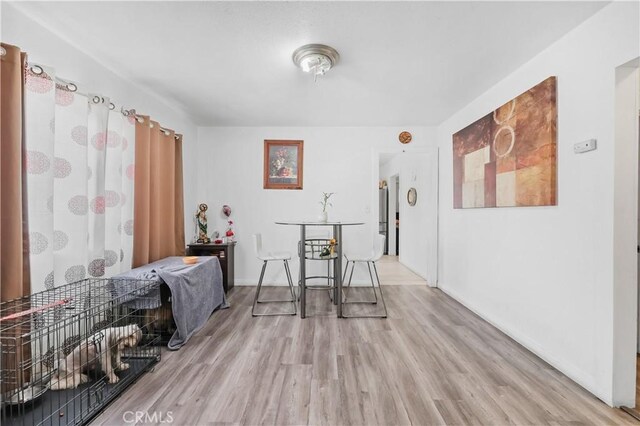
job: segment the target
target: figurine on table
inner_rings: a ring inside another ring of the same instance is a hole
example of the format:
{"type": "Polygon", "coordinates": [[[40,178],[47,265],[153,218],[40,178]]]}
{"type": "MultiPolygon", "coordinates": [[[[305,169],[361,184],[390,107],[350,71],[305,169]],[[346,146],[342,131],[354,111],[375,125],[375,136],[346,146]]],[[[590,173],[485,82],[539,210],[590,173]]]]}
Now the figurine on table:
{"type": "Polygon", "coordinates": [[[203,203],[199,205],[199,209],[196,214],[196,218],[198,229],[198,234],[197,243],[207,244],[211,241],[207,235],[207,221],[206,212],[208,208],[207,204],[203,203]]]}

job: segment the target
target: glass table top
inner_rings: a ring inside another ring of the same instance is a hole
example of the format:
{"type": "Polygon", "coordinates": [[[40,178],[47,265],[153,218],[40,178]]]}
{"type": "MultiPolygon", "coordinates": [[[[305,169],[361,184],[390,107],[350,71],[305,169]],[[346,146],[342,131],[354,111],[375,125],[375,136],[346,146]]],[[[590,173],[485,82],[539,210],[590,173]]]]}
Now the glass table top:
{"type": "Polygon", "coordinates": [[[303,221],[305,220],[299,221],[293,220],[291,221],[276,221],[275,223],[279,225],[297,225],[320,226],[331,226],[340,225],[344,226],[355,225],[364,225],[364,222],[354,221],[329,221],[325,222],[317,221],[303,221]]]}

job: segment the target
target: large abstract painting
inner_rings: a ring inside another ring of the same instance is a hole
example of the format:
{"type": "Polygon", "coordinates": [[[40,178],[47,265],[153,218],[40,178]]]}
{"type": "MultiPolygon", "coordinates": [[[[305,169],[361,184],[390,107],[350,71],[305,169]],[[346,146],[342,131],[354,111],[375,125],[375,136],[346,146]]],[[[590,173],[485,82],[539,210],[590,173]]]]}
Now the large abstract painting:
{"type": "Polygon", "coordinates": [[[556,94],[556,77],[550,77],[537,85],[453,135],[453,190],[454,208],[469,208],[556,205],[556,180],[557,158],[556,129],[557,117],[556,94]]]}

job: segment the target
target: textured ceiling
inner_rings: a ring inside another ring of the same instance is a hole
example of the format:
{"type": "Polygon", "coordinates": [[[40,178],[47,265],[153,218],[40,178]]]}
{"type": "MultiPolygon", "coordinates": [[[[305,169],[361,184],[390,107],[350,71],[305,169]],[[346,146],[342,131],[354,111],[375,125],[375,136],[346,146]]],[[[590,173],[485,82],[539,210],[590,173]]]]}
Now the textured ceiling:
{"type": "Polygon", "coordinates": [[[118,73],[153,91],[190,114],[196,124],[216,126],[389,126],[438,124],[604,6],[603,2],[29,2],[15,5],[20,9],[118,73]],[[306,43],[324,43],[335,47],[341,54],[341,63],[316,83],[292,65],[291,54],[296,48],[306,43]]]}

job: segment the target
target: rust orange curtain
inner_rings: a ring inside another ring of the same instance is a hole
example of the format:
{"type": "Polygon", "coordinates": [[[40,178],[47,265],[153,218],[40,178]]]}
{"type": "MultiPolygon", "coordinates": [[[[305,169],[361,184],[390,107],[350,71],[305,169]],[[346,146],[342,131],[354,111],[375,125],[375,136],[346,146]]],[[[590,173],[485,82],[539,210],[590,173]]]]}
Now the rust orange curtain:
{"type": "Polygon", "coordinates": [[[26,174],[23,166],[25,157],[24,108],[24,91],[26,60],[26,54],[16,47],[2,43],[0,51],[0,134],[1,138],[0,161],[0,301],[7,301],[30,294],[28,237],[26,201],[26,174]]]}
{"type": "Polygon", "coordinates": [[[184,215],[182,165],[182,138],[173,131],[162,129],[160,125],[146,116],[140,116],[136,124],[136,143],[135,162],[133,268],[170,256],[184,255],[185,246],[184,227],[184,215]]]}
{"type": "MultiPolygon", "coordinates": [[[[30,290],[29,258],[27,216],[26,174],[24,168],[25,161],[24,90],[26,62],[26,54],[17,47],[0,43],[0,239],[0,300],[3,313],[19,311],[28,305],[30,290]]],[[[3,348],[4,357],[0,357],[3,370],[15,370],[15,375],[7,381],[0,381],[0,392],[4,393],[20,387],[30,380],[30,367],[31,348],[28,336],[29,324],[10,327],[0,328],[1,337],[8,337],[3,348]]]]}

